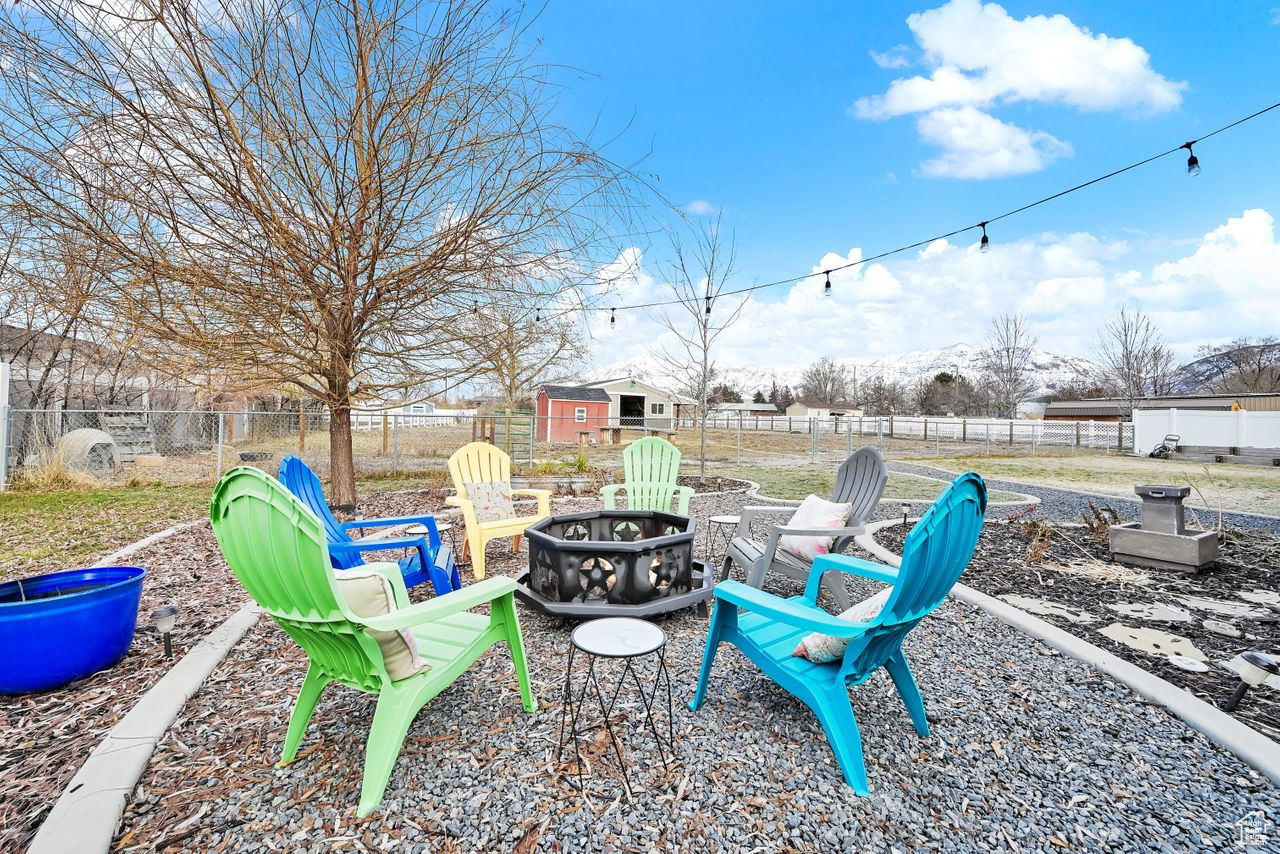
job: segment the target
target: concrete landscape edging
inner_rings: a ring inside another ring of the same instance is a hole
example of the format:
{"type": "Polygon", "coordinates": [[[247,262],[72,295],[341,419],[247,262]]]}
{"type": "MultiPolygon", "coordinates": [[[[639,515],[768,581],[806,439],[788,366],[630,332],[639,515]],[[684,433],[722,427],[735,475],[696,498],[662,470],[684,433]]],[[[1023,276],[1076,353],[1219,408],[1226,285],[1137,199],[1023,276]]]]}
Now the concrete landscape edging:
{"type": "MultiPolygon", "coordinates": [[[[1125,685],[1141,697],[1163,707],[1212,741],[1261,773],[1280,787],[1280,744],[1185,690],[1103,649],[1007,603],[957,582],[951,593],[958,599],[1045,643],[1060,652],[1104,673],[1125,685]]],[[[900,566],[900,557],[874,541],[874,531],[899,523],[896,519],[870,524],[867,532],[854,540],[859,546],[889,565],[900,566]]]]}
{"type": "Polygon", "coordinates": [[[154,749],[189,699],[258,619],[262,611],[255,603],[246,604],[197,645],[146,692],[91,753],[59,797],[41,825],[28,850],[28,854],[64,854],[68,852],[108,852],[127,801],[148,764],[154,749]]]}
{"type": "MultiPolygon", "coordinates": [[[[1019,500],[1003,501],[990,501],[988,506],[1001,507],[1029,507],[1038,506],[1042,501],[1040,497],[1024,493],[1020,493],[1013,490],[999,490],[1020,496],[1019,500]]],[[[761,485],[750,480],[745,482],[752,484],[745,494],[750,498],[772,502],[787,506],[798,506],[802,501],[776,498],[758,493],[761,485]]],[[[931,505],[936,499],[928,498],[894,498],[887,501],[898,503],[931,505]]],[[[895,471],[890,474],[932,481],[945,485],[950,481],[906,472],[899,472],[895,471]]],[[[724,494],[726,493],[707,493],[711,495],[724,494]]]]}
{"type": "Polygon", "coordinates": [[[135,553],[172,535],[208,522],[207,517],[177,524],[128,545],[104,557],[91,566],[96,567],[103,567],[115,565],[135,553]]]}

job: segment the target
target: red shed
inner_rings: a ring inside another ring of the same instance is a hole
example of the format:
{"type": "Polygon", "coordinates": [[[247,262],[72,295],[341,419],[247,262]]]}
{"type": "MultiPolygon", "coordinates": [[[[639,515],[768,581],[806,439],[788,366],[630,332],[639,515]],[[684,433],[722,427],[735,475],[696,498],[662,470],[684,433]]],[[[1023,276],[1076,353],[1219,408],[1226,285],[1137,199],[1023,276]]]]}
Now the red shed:
{"type": "Polygon", "coordinates": [[[538,438],[544,441],[570,443],[577,442],[581,431],[596,432],[598,428],[607,424],[609,419],[610,395],[602,389],[573,386],[546,385],[540,389],[536,404],[536,414],[538,421],[538,438]]]}

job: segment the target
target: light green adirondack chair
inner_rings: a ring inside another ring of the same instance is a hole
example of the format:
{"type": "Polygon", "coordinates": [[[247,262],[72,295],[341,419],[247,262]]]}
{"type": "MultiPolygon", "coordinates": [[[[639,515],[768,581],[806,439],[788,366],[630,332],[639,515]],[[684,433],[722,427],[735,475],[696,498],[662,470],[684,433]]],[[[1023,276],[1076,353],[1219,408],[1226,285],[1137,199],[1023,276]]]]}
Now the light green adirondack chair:
{"type": "Polygon", "coordinates": [[[364,773],[357,816],[364,817],[379,805],[407,731],[420,709],[455,680],[489,648],[502,641],[509,646],[525,711],[537,710],[528,679],[523,643],[513,600],[514,580],[504,577],[491,578],[426,602],[410,604],[397,563],[369,563],[360,569],[382,573],[391,584],[397,609],[388,615],[365,618],[353,613],[340,593],[328,555],[327,543],[321,521],[283,486],[257,468],[243,466],[232,469],[217,483],[211,505],[212,524],[219,546],[234,574],[252,597],[308,655],[311,662],[288,726],[281,764],[292,762],[322,691],[331,681],[379,696],[366,746],[364,773]],[[379,645],[369,631],[389,632],[409,629],[430,669],[392,682],[379,645]],[[487,602],[491,606],[488,617],[467,611],[487,602]]]}
{"type": "Polygon", "coordinates": [[[624,483],[605,485],[601,490],[606,510],[616,509],[616,494],[620,489],[626,492],[628,509],[671,512],[673,498],[676,502],[675,513],[687,516],[690,499],[695,492],[690,488],[676,485],[682,453],[673,444],[661,438],[651,436],[638,439],[627,445],[623,452],[624,483]]]}

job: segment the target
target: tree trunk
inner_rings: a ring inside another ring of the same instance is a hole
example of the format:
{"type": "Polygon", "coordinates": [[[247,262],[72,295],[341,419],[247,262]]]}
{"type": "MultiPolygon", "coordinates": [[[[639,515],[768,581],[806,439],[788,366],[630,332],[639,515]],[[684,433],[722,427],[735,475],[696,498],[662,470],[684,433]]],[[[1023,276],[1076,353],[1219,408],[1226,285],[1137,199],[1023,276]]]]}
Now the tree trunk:
{"type": "Polygon", "coordinates": [[[355,471],[353,461],[350,400],[330,407],[330,503],[335,506],[353,507],[356,503],[355,471]]]}

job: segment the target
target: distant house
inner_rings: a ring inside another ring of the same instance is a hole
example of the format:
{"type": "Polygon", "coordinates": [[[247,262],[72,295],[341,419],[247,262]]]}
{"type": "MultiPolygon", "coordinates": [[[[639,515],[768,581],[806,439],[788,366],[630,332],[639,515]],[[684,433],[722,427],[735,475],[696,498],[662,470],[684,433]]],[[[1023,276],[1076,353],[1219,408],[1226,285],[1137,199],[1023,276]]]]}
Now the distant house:
{"type": "Polygon", "coordinates": [[[722,416],[726,415],[735,416],[740,413],[745,417],[777,416],[781,414],[774,404],[768,403],[743,402],[745,403],[716,403],[711,405],[710,412],[713,416],[722,416]]]}
{"type": "Polygon", "coordinates": [[[623,377],[584,384],[583,388],[601,389],[610,397],[609,416],[610,422],[621,426],[641,427],[658,430],[670,430],[675,428],[678,418],[692,413],[695,403],[692,399],[663,389],[633,377],[623,377]]]}
{"type": "Polygon", "coordinates": [[[1153,397],[1140,399],[1131,407],[1128,400],[1116,398],[1100,398],[1072,401],[1057,401],[1047,404],[1044,413],[1045,420],[1086,420],[1116,422],[1131,420],[1133,409],[1167,409],[1213,411],[1227,411],[1240,410],[1273,412],[1280,411],[1280,393],[1245,393],[1241,394],[1213,394],[1153,397]]]}
{"type": "Polygon", "coordinates": [[[540,389],[536,399],[537,434],[540,440],[551,442],[576,442],[582,432],[596,432],[610,421],[610,408],[613,400],[608,393],[600,388],[577,386],[546,385],[540,389]]]}
{"type": "Polygon", "coordinates": [[[790,417],[820,418],[859,417],[863,414],[862,409],[853,402],[825,402],[810,398],[800,398],[787,407],[785,414],[790,417]]]}
{"type": "Polygon", "coordinates": [[[435,404],[427,401],[412,401],[400,398],[375,401],[367,401],[351,411],[352,428],[358,430],[381,429],[384,417],[390,419],[395,415],[394,423],[402,427],[427,426],[433,423],[436,410],[435,404]]]}
{"type": "Polygon", "coordinates": [[[17,409],[92,410],[127,406],[146,407],[154,378],[146,369],[128,354],[104,345],[72,336],[4,324],[0,324],[0,360],[10,364],[10,405],[17,409]]]}

